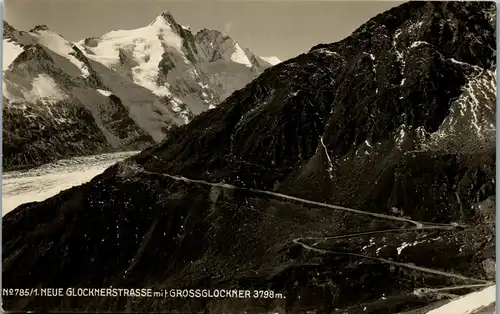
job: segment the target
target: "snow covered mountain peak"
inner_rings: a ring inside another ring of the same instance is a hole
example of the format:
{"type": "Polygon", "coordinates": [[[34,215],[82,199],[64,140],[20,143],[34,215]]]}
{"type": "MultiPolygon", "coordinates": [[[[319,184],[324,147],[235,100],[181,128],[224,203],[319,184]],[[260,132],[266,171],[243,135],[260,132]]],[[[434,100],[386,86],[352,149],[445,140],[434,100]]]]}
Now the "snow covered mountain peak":
{"type": "Polygon", "coordinates": [[[252,52],[244,48],[235,40],[230,37],[226,34],[216,30],[203,29],[196,33],[195,38],[210,63],[219,60],[225,60],[244,65],[249,68],[255,66],[259,66],[259,64],[255,64],[252,60],[254,56],[252,52]]]}
{"type": "Polygon", "coordinates": [[[244,47],[238,42],[223,32],[204,28],[197,32],[194,37],[210,62],[214,62],[218,60],[226,60],[243,65],[251,69],[266,68],[281,62],[282,61],[275,57],[270,57],[271,59],[255,55],[252,51],[244,47]]]}
{"type": "Polygon", "coordinates": [[[161,13],[161,14],[157,19],[157,20],[161,18],[162,19],[171,25],[176,25],[178,24],[171,13],[169,11],[165,11],[161,13]]]}
{"type": "MultiPolygon", "coordinates": [[[[39,25],[26,32],[18,30],[4,22],[3,51],[3,88],[5,121],[14,121],[23,128],[17,130],[13,124],[6,137],[7,147],[17,147],[19,143],[9,142],[19,133],[41,136],[37,128],[46,129],[56,120],[53,143],[43,148],[33,147],[29,152],[30,156],[15,150],[13,155],[7,156],[9,167],[43,161],[35,156],[42,154],[51,160],[53,147],[62,147],[56,157],[64,157],[70,154],[96,153],[103,149],[136,149],[162,140],[172,126],[186,124],[196,115],[214,107],[236,90],[242,88],[271,65],[257,62],[257,58],[247,48],[242,48],[233,40],[222,34],[215,36],[227,41],[225,46],[214,45],[209,54],[221,57],[209,60],[203,42],[198,41],[188,27],[178,24],[170,12],[164,11],[149,25],[136,29],[111,31],[101,36],[89,37],[73,43],[44,25],[39,25]],[[73,147],[65,143],[80,135],[91,140],[73,147]],[[91,120],[95,122],[85,130],[80,123],[91,120]],[[74,133],[71,125],[78,125],[81,133],[74,133]],[[235,52],[239,52],[239,58],[230,58],[235,52]],[[31,122],[38,118],[36,126],[31,122]]],[[[27,136],[26,144],[32,140],[27,136]]]]}
{"type": "Polygon", "coordinates": [[[137,64],[158,62],[166,47],[173,48],[179,52],[182,52],[182,38],[174,32],[173,28],[162,19],[153,21],[150,25],[138,29],[126,30],[115,30],[98,37],[87,38],[78,42],[77,45],[83,47],[82,50],[89,54],[90,58],[103,64],[108,67],[112,68],[124,62],[120,58],[120,50],[127,55],[128,58],[132,60],[137,64]]]}
{"type": "Polygon", "coordinates": [[[169,11],[164,11],[152,21],[149,25],[150,26],[156,25],[159,26],[163,26],[167,25],[172,26],[178,25],[173,16],[169,11]]]}
{"type": "Polygon", "coordinates": [[[271,64],[264,62],[259,62],[257,57],[249,50],[240,46],[236,41],[219,31],[204,29],[193,35],[189,28],[178,23],[169,11],[164,11],[148,25],[138,29],[113,31],[98,37],[81,40],[77,44],[88,58],[103,64],[116,72],[129,77],[137,84],[148,89],[158,96],[166,98],[169,106],[187,122],[195,115],[207,109],[212,108],[235,90],[241,88],[271,64]]]}

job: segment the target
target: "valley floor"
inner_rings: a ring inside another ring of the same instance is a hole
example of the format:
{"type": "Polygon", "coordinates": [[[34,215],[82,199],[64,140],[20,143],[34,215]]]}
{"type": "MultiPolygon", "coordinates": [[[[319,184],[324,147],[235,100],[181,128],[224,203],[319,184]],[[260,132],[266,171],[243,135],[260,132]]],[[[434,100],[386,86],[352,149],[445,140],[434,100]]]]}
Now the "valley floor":
{"type": "Polygon", "coordinates": [[[27,170],[3,172],[2,180],[2,217],[23,203],[36,201],[42,201],[55,195],[64,190],[87,182],[113,164],[139,152],[132,151],[71,158],[62,160],[27,170]]]}

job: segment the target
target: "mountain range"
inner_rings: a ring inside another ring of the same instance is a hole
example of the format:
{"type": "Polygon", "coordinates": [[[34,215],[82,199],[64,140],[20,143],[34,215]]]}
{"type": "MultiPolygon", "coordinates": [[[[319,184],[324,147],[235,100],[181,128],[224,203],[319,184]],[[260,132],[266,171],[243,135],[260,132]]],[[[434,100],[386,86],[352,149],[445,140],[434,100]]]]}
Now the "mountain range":
{"type": "Polygon", "coordinates": [[[257,56],[227,35],[218,31],[205,29],[193,34],[189,28],[176,22],[171,14],[165,11],[148,25],[139,29],[111,31],[99,37],[86,38],[74,44],[44,25],[36,26],[28,32],[16,30],[5,21],[3,39],[3,110],[4,168],[8,169],[31,166],[68,156],[96,154],[104,151],[141,149],[161,141],[172,127],[186,124],[196,115],[214,107],[230,95],[234,91],[243,87],[267,68],[280,61],[274,57],[265,60],[257,56]]]}
{"type": "Polygon", "coordinates": [[[319,44],[305,53],[267,69],[245,87],[232,93],[214,109],[195,116],[190,123],[170,130],[163,141],[111,167],[88,183],[65,191],[45,201],[24,204],[3,217],[3,286],[11,288],[53,287],[100,288],[204,289],[243,289],[268,292],[268,298],[125,298],[98,297],[76,298],[4,297],[4,309],[20,311],[105,311],[203,313],[243,312],[256,313],[421,313],[420,307],[433,308],[457,296],[495,283],[495,214],[496,8],[493,2],[429,2],[411,1],[375,16],[340,42],[319,44]]]}

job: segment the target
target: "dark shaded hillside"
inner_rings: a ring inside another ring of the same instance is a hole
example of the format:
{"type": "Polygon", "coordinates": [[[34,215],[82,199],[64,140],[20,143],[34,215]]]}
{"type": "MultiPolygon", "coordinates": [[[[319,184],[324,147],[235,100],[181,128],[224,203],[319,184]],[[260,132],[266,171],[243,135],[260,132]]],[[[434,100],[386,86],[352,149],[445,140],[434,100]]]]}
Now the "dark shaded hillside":
{"type": "Polygon", "coordinates": [[[287,297],[270,299],[74,298],[4,298],[4,309],[29,310],[41,309],[158,312],[273,312],[302,313],[312,309],[320,313],[394,313],[427,305],[441,296],[434,294],[417,295],[414,289],[447,287],[494,280],[491,264],[495,259],[494,246],[495,170],[495,48],[493,2],[410,2],[377,16],[340,43],[316,45],[311,51],[269,69],[243,89],[235,92],[217,108],[196,116],[190,124],[173,130],[162,143],[109,169],[85,185],[64,192],[44,202],[24,205],[3,217],[3,287],[131,287],[174,288],[270,289],[287,297]],[[334,204],[393,217],[388,219],[331,207],[306,200],[334,204]],[[440,229],[414,227],[415,221],[425,222],[425,227],[447,224],[440,229]],[[209,184],[226,182],[241,188],[209,184]],[[284,198],[283,194],[307,200],[284,198]],[[260,189],[282,194],[263,193],[260,189]]]}

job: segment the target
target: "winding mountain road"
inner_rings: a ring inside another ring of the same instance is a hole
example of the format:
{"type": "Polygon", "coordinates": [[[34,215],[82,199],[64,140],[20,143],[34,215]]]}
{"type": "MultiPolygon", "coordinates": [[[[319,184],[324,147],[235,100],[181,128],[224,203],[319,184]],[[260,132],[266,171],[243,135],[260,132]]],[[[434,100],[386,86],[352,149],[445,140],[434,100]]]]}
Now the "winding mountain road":
{"type": "MultiPolygon", "coordinates": [[[[422,272],[458,279],[467,282],[472,282],[477,284],[461,286],[463,288],[484,287],[492,284],[493,282],[480,279],[472,278],[452,273],[419,266],[409,263],[402,263],[383,258],[360,254],[340,252],[333,251],[317,248],[312,245],[304,243],[305,240],[317,240],[322,241],[354,237],[380,233],[397,232],[402,232],[418,230],[461,230],[466,227],[455,223],[445,224],[440,224],[417,221],[410,219],[391,215],[369,212],[361,210],[309,200],[280,193],[263,190],[246,188],[224,183],[215,183],[202,180],[191,179],[181,176],[177,176],[164,173],[153,172],[141,169],[142,173],[155,176],[161,176],[180,181],[190,183],[235,190],[244,191],[251,193],[270,196],[277,198],[299,202],[329,209],[346,211],[347,212],[400,222],[413,224],[416,227],[410,228],[390,229],[335,236],[317,237],[302,237],[291,240],[296,244],[308,250],[322,254],[332,254],[357,257],[361,258],[374,260],[391,265],[411,269],[422,272]]],[[[440,293],[440,291],[451,290],[457,289],[457,287],[447,287],[437,289],[419,288],[414,290],[415,295],[420,296],[440,294],[443,296],[449,296],[445,293],[440,293]]],[[[155,155],[153,157],[159,160],[155,155]]]]}

